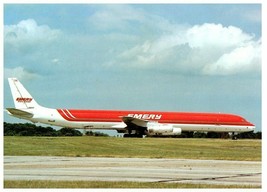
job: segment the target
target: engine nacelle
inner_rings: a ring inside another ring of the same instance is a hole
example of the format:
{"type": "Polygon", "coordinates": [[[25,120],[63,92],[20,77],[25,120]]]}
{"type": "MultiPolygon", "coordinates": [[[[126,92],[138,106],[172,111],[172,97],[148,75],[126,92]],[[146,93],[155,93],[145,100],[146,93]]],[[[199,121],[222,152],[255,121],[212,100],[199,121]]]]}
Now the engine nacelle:
{"type": "Polygon", "coordinates": [[[173,133],[172,131],[173,135],[181,135],[182,131],[182,129],[180,128],[173,128],[173,133]]]}
{"type": "Polygon", "coordinates": [[[181,128],[175,128],[171,125],[166,124],[154,123],[153,124],[149,124],[147,128],[149,134],[152,135],[180,135],[182,131],[181,128]]]}

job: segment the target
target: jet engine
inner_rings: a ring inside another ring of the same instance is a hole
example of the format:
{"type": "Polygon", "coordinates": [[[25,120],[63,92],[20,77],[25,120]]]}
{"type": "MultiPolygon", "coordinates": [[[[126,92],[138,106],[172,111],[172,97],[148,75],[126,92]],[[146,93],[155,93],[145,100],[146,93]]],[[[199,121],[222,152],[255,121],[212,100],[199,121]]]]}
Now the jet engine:
{"type": "Polygon", "coordinates": [[[182,131],[181,128],[175,128],[171,125],[167,124],[154,123],[152,124],[148,124],[148,125],[147,129],[149,134],[152,135],[180,135],[182,131]]]}

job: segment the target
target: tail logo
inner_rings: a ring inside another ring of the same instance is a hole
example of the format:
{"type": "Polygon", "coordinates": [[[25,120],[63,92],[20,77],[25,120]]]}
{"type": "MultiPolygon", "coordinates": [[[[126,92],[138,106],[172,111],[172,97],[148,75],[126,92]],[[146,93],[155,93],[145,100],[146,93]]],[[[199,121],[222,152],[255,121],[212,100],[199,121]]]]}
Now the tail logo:
{"type": "Polygon", "coordinates": [[[25,98],[19,97],[21,98],[16,98],[17,103],[18,102],[29,103],[32,101],[32,98],[25,98]]]}

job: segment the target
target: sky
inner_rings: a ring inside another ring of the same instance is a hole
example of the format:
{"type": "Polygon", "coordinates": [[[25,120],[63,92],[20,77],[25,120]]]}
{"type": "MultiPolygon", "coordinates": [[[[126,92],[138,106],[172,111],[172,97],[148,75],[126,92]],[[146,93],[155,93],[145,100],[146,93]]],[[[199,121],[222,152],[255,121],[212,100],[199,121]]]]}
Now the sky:
{"type": "MultiPolygon", "coordinates": [[[[14,106],[7,81],[7,77],[17,77],[29,91],[38,103],[44,106],[54,108],[101,109],[182,111],[209,112],[218,112],[239,114],[257,126],[256,131],[261,131],[261,107],[262,101],[261,82],[261,49],[262,35],[261,4],[255,4],[4,4],[4,66],[4,108],[14,106]]],[[[10,117],[4,112],[4,122],[26,122],[10,117]]]]}

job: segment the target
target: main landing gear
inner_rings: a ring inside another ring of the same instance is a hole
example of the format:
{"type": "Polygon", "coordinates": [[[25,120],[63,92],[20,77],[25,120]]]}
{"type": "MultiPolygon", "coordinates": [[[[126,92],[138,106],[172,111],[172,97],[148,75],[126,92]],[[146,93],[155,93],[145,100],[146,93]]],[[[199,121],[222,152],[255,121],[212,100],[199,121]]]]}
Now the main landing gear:
{"type": "Polygon", "coordinates": [[[145,131],[144,128],[136,126],[137,125],[132,125],[132,127],[128,126],[126,131],[123,133],[125,133],[123,137],[126,138],[143,138],[143,135],[145,135],[145,131]]]}
{"type": "Polygon", "coordinates": [[[229,135],[232,140],[237,140],[238,138],[238,133],[232,132],[230,132],[229,135]]]}

